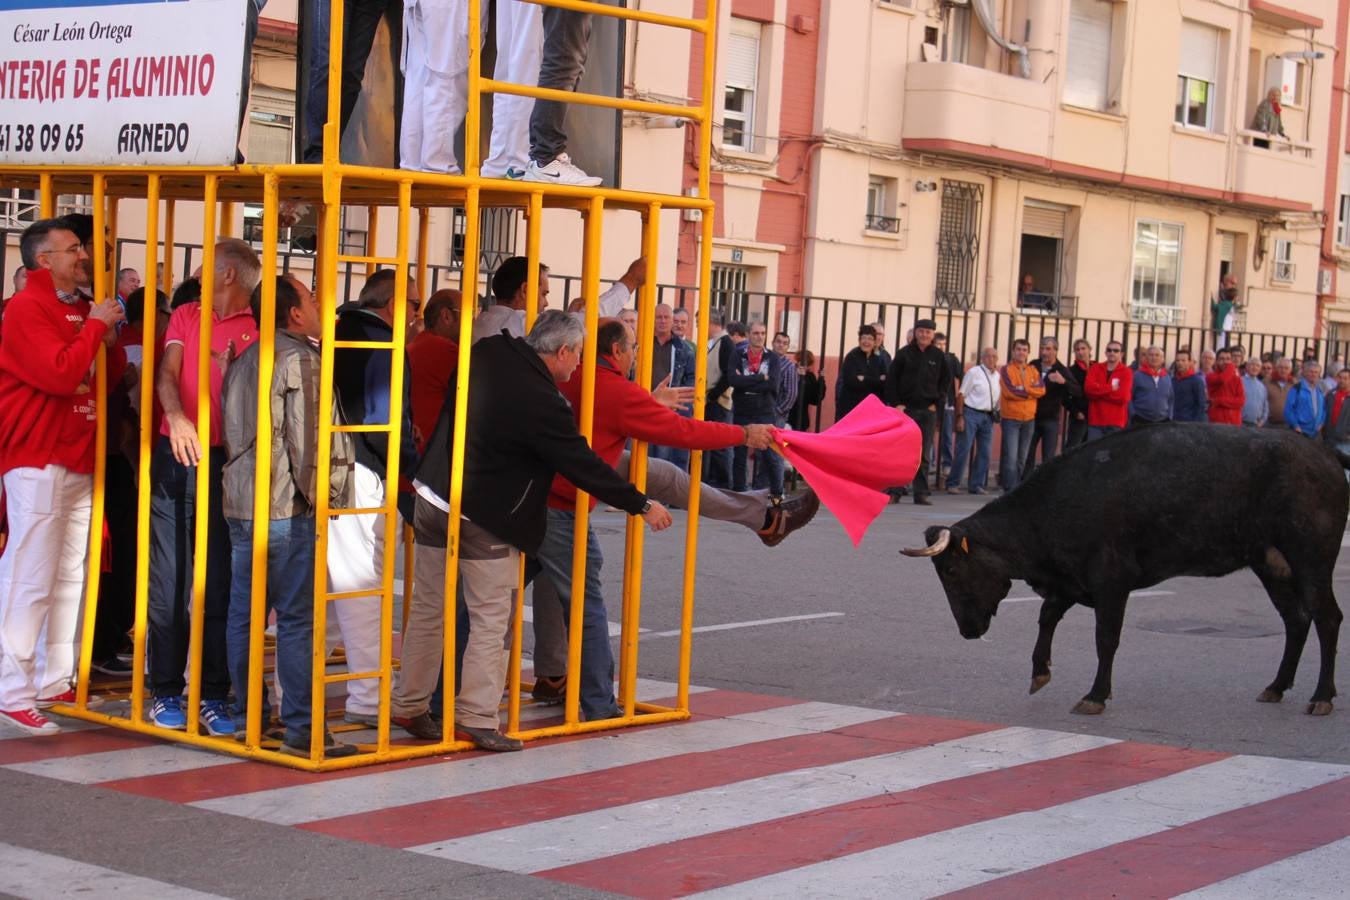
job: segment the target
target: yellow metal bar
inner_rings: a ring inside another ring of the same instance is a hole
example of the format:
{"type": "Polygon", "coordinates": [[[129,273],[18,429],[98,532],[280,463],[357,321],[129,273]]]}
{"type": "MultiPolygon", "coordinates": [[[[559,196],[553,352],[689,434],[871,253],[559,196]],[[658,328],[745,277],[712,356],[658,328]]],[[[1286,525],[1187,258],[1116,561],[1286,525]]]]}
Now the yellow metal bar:
{"type": "MultiPolygon", "coordinates": [[[[661,116],[673,116],[703,123],[707,122],[709,118],[700,107],[629,99],[505,82],[492,79],[482,78],[480,87],[483,92],[505,94],[559,102],[601,107],[661,116]]],[[[474,71],[471,64],[469,75],[472,84],[474,71]]]]}
{"type": "MultiPolygon", "coordinates": [[[[87,706],[92,654],[92,646],[101,579],[106,476],[107,399],[108,393],[106,347],[101,345],[96,353],[94,386],[95,428],[95,455],[89,525],[86,588],[82,637],[76,673],[76,702],[78,706],[87,706]]],[[[107,243],[104,238],[106,193],[104,176],[94,178],[93,208],[94,276],[94,302],[98,303],[108,295],[107,243]]]]}
{"type": "Polygon", "coordinates": [[[371,678],[381,678],[381,671],[357,672],[348,672],[325,675],[325,682],[328,684],[343,683],[371,678]]]}
{"type": "MultiPolygon", "coordinates": [[[[361,515],[365,514],[382,515],[388,514],[391,509],[387,506],[381,507],[350,508],[332,509],[329,510],[329,516],[333,517],[345,515],[361,515]]],[[[334,429],[335,433],[340,429],[334,429]]]]}
{"type": "Polygon", "coordinates": [[[204,626],[209,519],[211,434],[210,367],[216,364],[212,358],[212,338],[216,300],[214,288],[216,229],[215,211],[217,206],[219,180],[218,176],[208,176],[205,183],[201,311],[197,371],[198,398],[197,409],[197,437],[203,453],[195,472],[197,501],[194,511],[192,598],[190,617],[187,733],[198,734],[200,704],[202,655],[204,644],[204,626]]]}
{"type": "Polygon", "coordinates": [[[233,201],[225,200],[220,203],[221,208],[220,231],[219,237],[223,238],[230,238],[235,236],[234,231],[235,205],[233,201]]]}
{"type": "Polygon", "coordinates": [[[105,273],[109,278],[104,285],[107,296],[95,294],[96,302],[101,299],[107,299],[115,295],[116,285],[116,280],[115,276],[118,265],[116,254],[118,231],[118,217],[119,205],[117,196],[107,195],[106,199],[107,215],[103,237],[106,247],[112,250],[112,256],[105,254],[104,261],[105,273]]]}
{"type": "Polygon", "coordinates": [[[278,238],[278,176],[268,174],[264,181],[263,216],[263,242],[258,362],[256,420],[251,577],[251,604],[249,626],[249,654],[245,703],[246,707],[245,744],[257,747],[262,735],[263,681],[263,646],[267,615],[268,557],[271,487],[271,451],[273,436],[271,392],[275,359],[276,326],[275,322],[277,269],[275,248],[278,238]]]}
{"type": "Polygon", "coordinates": [[[406,636],[414,585],[413,577],[415,558],[415,536],[412,524],[404,523],[402,530],[404,549],[404,556],[403,569],[404,575],[401,602],[402,610],[401,615],[400,634],[406,636]]]}
{"type": "MultiPolygon", "coordinates": [[[[366,257],[352,260],[366,263],[366,277],[373,274],[379,265],[399,266],[399,259],[381,259],[377,257],[376,252],[378,233],[379,207],[374,205],[368,205],[367,212],[366,257]]],[[[343,257],[339,257],[339,261],[345,261],[343,257]]]]}
{"type": "MultiPolygon", "coordinates": [[[[393,346],[391,342],[375,341],[335,341],[334,345],[336,349],[368,349],[391,350],[393,346]]],[[[386,426],[378,426],[377,427],[383,428],[386,426]]]]}
{"type": "Polygon", "coordinates": [[[380,588],[373,588],[369,589],[359,589],[350,591],[334,592],[325,594],[323,599],[331,602],[340,600],[355,599],[380,596],[381,592],[380,588]]]}
{"type": "MultiPolygon", "coordinates": [[[[329,490],[334,423],[331,414],[334,404],[333,382],[336,306],[336,264],[317,265],[319,299],[322,323],[322,336],[320,341],[319,446],[323,451],[317,454],[316,483],[325,488],[316,491],[316,543],[314,567],[313,634],[311,649],[311,743],[307,769],[323,764],[326,721],[325,681],[327,661],[326,631],[328,591],[327,558],[330,513],[329,490]]],[[[320,259],[331,260],[337,257],[339,237],[341,176],[329,169],[329,162],[336,163],[339,82],[341,75],[336,56],[330,56],[328,121],[324,129],[324,204],[319,211],[319,226],[323,247],[320,259]]],[[[332,30],[329,52],[341,52],[341,24],[343,3],[332,5],[332,30]]]]}
{"type": "Polygon", "coordinates": [[[704,19],[694,19],[599,3],[586,0],[525,0],[539,5],[616,18],[701,32],[707,30],[708,24],[704,19]]]}
{"type": "MultiPolygon", "coordinates": [[[[137,548],[130,712],[131,719],[139,723],[144,715],[144,680],[148,618],[148,583],[149,571],[151,462],[160,424],[154,420],[155,374],[158,368],[156,331],[158,326],[157,303],[153,310],[148,302],[144,308],[142,342],[142,363],[140,375],[140,423],[137,495],[137,548]]],[[[156,267],[159,254],[157,221],[159,209],[160,176],[150,175],[147,180],[146,223],[146,296],[153,304],[157,287],[156,267]]],[[[167,201],[165,230],[166,256],[172,255],[173,201],[167,201]]],[[[169,266],[165,265],[165,279],[169,279],[169,266]]]]}
{"type": "Polygon", "coordinates": [[[661,712],[645,713],[630,718],[586,721],[526,730],[517,735],[520,739],[532,741],[547,738],[599,732],[618,729],[637,724],[657,724],[666,722],[687,720],[691,715],[685,710],[666,710],[661,712]]]}
{"type": "Polygon", "coordinates": [[[393,430],[386,424],[366,424],[362,424],[335,426],[334,430],[338,432],[349,433],[387,433],[393,430]]]}
{"type": "MultiPolygon", "coordinates": [[[[365,264],[367,267],[367,275],[372,274],[375,268],[380,265],[395,266],[399,265],[399,259],[392,257],[377,257],[372,252],[365,255],[341,255],[336,259],[340,263],[365,264]]],[[[378,208],[371,207],[372,215],[378,208]]]]}
{"type": "Polygon", "coordinates": [[[39,193],[40,215],[45,219],[56,217],[57,198],[54,192],[52,173],[43,171],[39,176],[39,193]]]}
{"type": "MultiPolygon", "coordinates": [[[[586,213],[583,255],[582,291],[585,302],[585,334],[580,371],[582,382],[579,431],[589,444],[593,434],[596,369],[599,276],[604,200],[594,196],[586,213]]],[[[587,552],[590,505],[590,495],[577,489],[571,580],[571,598],[569,622],[568,673],[564,716],[567,723],[574,724],[579,721],[579,679],[582,645],[582,626],[586,587],[587,552]]]]}
{"type": "Polygon", "coordinates": [[[430,299],[428,273],[430,249],[430,209],[424,206],[418,209],[418,239],[416,277],[419,284],[425,293],[425,299],[430,299]]]}
{"type": "MultiPolygon", "coordinates": [[[[462,170],[466,176],[476,179],[480,172],[480,142],[481,138],[480,115],[483,92],[490,89],[484,86],[491,81],[481,76],[482,16],[481,0],[470,0],[468,6],[467,39],[467,111],[465,119],[464,155],[462,170]]],[[[478,231],[478,220],[466,218],[466,231],[478,231]]]]}
{"type": "MultiPolygon", "coordinates": [[[[377,752],[383,753],[389,750],[390,712],[392,679],[393,580],[395,570],[399,522],[396,501],[399,488],[401,428],[403,416],[405,361],[405,344],[408,322],[408,291],[411,201],[411,182],[406,180],[399,184],[397,219],[396,255],[400,262],[395,276],[393,338],[393,351],[390,355],[389,435],[386,456],[385,487],[389,510],[384,517],[384,542],[381,575],[379,677],[380,682],[377,735],[377,752]]],[[[411,578],[411,573],[405,573],[405,578],[411,578]]]]}
{"type": "MultiPolygon", "coordinates": [[[[322,164],[325,171],[329,171],[340,163],[342,58],[344,49],[345,11],[346,1],[329,3],[329,47],[327,89],[327,113],[323,131],[322,164]]],[[[330,213],[335,212],[332,206],[332,198],[325,197],[330,206],[330,213]]],[[[335,256],[337,247],[335,243],[328,258],[335,256]]],[[[338,228],[335,221],[331,227],[338,228]]]]}
{"type": "Polygon", "coordinates": [[[168,198],[165,202],[164,248],[163,253],[163,273],[162,284],[159,289],[170,295],[174,287],[174,255],[175,247],[174,242],[176,218],[175,200],[168,198]]]}
{"type": "MultiPolygon", "coordinates": [[[[467,222],[461,278],[462,294],[453,433],[448,496],[447,541],[443,587],[443,737],[448,740],[454,733],[456,682],[455,674],[456,632],[456,605],[458,578],[458,557],[461,528],[462,494],[467,425],[473,320],[478,308],[479,238],[477,225],[480,207],[479,187],[472,185],[466,191],[464,208],[467,222]]],[[[477,122],[476,107],[470,106],[469,121],[477,122]]],[[[470,2],[471,25],[478,3],[470,2]]]]}

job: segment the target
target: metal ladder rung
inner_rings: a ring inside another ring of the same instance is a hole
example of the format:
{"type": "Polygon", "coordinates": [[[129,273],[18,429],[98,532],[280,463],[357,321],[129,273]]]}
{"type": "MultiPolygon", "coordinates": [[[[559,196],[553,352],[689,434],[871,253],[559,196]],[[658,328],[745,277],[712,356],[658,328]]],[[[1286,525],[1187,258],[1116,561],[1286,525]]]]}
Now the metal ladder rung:
{"type": "Polygon", "coordinates": [[[339,263],[348,263],[361,264],[398,266],[401,262],[395,257],[384,257],[352,255],[339,255],[337,259],[339,263]]]}
{"type": "Polygon", "coordinates": [[[325,684],[332,684],[367,679],[379,679],[381,676],[379,672],[369,672],[343,673],[331,675],[325,675],[324,680],[325,684]]]}
{"type": "Polygon", "coordinates": [[[383,588],[374,588],[330,593],[325,595],[325,599],[329,602],[352,599],[357,599],[373,597],[383,597],[383,588]]]}
{"type": "Polygon", "coordinates": [[[397,510],[391,510],[387,507],[376,507],[372,508],[353,508],[329,509],[329,516],[373,514],[387,514],[397,510]]]}
{"type": "Polygon", "coordinates": [[[345,424],[332,426],[332,432],[353,433],[387,433],[391,431],[391,426],[388,424],[345,424]]]}
{"type": "Polygon", "coordinates": [[[392,342],[378,341],[342,340],[337,340],[333,342],[334,349],[369,349],[392,350],[393,346],[392,342]]]}

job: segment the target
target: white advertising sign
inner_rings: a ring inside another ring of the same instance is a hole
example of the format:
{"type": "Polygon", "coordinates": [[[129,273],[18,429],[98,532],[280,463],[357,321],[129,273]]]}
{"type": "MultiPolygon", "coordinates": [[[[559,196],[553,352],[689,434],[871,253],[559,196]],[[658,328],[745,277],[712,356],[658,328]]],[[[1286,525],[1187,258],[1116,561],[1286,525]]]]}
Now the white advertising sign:
{"type": "Polygon", "coordinates": [[[0,0],[0,164],[117,165],[229,165],[235,162],[248,0],[0,0]]]}

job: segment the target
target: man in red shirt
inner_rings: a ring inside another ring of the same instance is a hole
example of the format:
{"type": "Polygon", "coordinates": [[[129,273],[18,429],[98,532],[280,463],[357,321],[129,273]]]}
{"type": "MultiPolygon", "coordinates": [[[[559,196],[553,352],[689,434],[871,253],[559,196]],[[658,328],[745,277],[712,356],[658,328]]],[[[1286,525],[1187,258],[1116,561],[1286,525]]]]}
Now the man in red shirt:
{"type": "Polygon", "coordinates": [[[231,543],[223,513],[221,478],[225,459],[220,398],[224,376],[230,361],[257,340],[258,332],[250,301],[260,277],[260,259],[245,241],[225,238],[216,244],[212,289],[212,326],[208,385],[198,386],[202,301],[189,302],[175,310],[166,329],[163,361],[156,374],[156,390],[164,411],[160,440],[151,463],[151,514],[148,655],[153,702],[149,713],[151,721],[163,728],[184,730],[187,719],[183,706],[189,637],[189,610],[192,599],[197,495],[197,465],[209,466],[208,528],[199,720],[203,731],[215,735],[233,735],[234,725],[224,702],[231,688],[225,648],[230,589],[231,543]],[[203,448],[196,434],[200,403],[204,401],[209,412],[208,446],[203,448]]]}
{"type": "Polygon", "coordinates": [[[1095,440],[1109,433],[1123,429],[1128,424],[1128,410],[1131,396],[1134,373],[1123,365],[1123,348],[1120,342],[1112,340],[1107,344],[1105,361],[1093,364],[1089,370],[1084,383],[1084,391],[1088,399],[1088,441],[1095,440]]]}
{"type": "MultiPolygon", "coordinates": [[[[29,273],[26,286],[7,304],[11,338],[0,346],[0,466],[8,508],[10,539],[0,563],[0,721],[33,734],[53,733],[61,729],[38,710],[53,703],[73,701],[71,686],[89,537],[96,415],[92,367],[101,345],[110,342],[124,313],[114,300],[93,305],[77,291],[86,252],[80,240],[65,221],[48,219],[33,224],[23,233],[19,249],[29,273]],[[38,641],[46,629],[44,671],[37,672],[38,641]]],[[[109,379],[121,377],[120,367],[110,358],[109,379]]]]}
{"type": "Polygon", "coordinates": [[[1241,415],[1245,397],[1245,392],[1240,378],[1232,362],[1232,355],[1228,347],[1217,351],[1215,366],[1206,376],[1206,384],[1209,403],[1208,415],[1211,423],[1241,426],[1241,415]]]}
{"type": "Polygon", "coordinates": [[[412,408],[412,420],[417,432],[418,452],[423,451],[437,421],[448,385],[457,367],[460,320],[461,294],[459,290],[446,288],[436,291],[428,301],[423,311],[424,330],[408,344],[407,353],[411,378],[410,393],[412,408]]]}

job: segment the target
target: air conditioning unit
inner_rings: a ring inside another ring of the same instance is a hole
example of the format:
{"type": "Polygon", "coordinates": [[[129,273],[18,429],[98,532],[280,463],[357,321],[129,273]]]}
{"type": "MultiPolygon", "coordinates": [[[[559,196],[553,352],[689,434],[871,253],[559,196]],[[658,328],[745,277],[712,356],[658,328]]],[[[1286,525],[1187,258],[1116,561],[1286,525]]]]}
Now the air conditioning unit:
{"type": "Polygon", "coordinates": [[[1331,294],[1332,290],[1332,271],[1329,269],[1319,269],[1318,275],[1317,290],[1318,294],[1325,295],[1331,294]]]}

